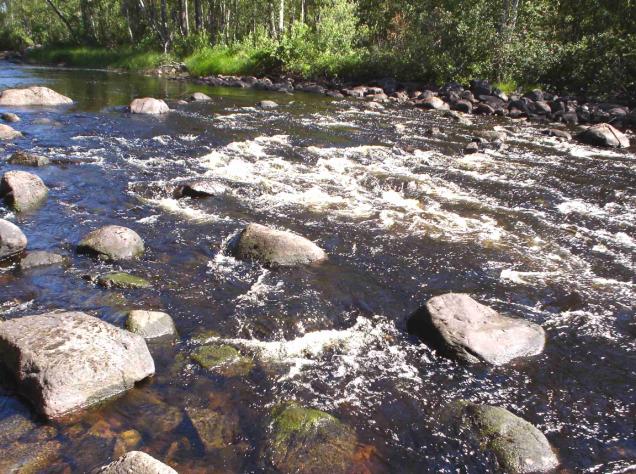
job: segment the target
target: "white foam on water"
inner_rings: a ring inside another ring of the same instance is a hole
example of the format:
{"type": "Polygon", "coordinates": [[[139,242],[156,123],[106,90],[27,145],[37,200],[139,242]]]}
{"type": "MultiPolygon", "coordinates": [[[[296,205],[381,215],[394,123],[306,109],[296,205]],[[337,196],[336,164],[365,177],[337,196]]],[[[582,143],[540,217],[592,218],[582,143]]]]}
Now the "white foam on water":
{"type": "Polygon", "coordinates": [[[177,215],[188,220],[200,223],[211,222],[222,220],[220,216],[213,214],[191,207],[187,205],[187,200],[179,200],[171,198],[163,198],[157,199],[141,198],[141,200],[147,204],[157,207],[171,214],[177,215]]]}

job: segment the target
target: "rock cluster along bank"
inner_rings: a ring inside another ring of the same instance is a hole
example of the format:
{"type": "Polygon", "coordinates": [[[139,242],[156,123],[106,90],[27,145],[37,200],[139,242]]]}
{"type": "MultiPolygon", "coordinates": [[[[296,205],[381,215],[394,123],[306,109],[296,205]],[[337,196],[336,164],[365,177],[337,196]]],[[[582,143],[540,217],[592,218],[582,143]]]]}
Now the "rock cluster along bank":
{"type": "MultiPolygon", "coordinates": [[[[15,381],[17,390],[45,417],[56,418],[92,405],[132,388],[138,382],[154,375],[155,365],[145,340],[177,335],[175,323],[167,313],[135,309],[127,314],[125,330],[82,312],[53,312],[0,321],[0,362],[15,381]]],[[[506,364],[518,358],[538,355],[543,349],[546,335],[540,325],[503,315],[462,293],[435,296],[409,318],[408,329],[444,355],[469,363],[506,364]]],[[[305,472],[354,472],[358,441],[354,430],[331,414],[289,401],[272,408],[261,454],[264,469],[273,468],[282,473],[305,472]]],[[[469,434],[483,451],[493,452],[501,468],[510,473],[548,472],[559,464],[545,436],[531,424],[502,408],[457,401],[445,408],[454,426],[463,429],[459,436],[469,434]]],[[[226,250],[238,259],[272,268],[320,264],[329,257],[315,242],[295,233],[251,222],[230,239],[226,250]]],[[[423,108],[464,112],[497,113],[499,103],[483,97],[487,91],[497,97],[495,90],[480,90],[479,99],[457,88],[448,88],[446,95],[427,92],[412,98],[397,90],[389,98],[381,87],[351,88],[338,93],[313,85],[300,90],[386,101],[392,99],[410,101],[423,108]]],[[[133,229],[109,224],[89,232],[77,245],[77,251],[112,263],[141,258],[146,248],[143,240],[133,229]]],[[[202,369],[227,377],[246,377],[255,366],[254,360],[217,336],[192,350],[188,358],[202,369]]],[[[5,172],[0,185],[0,193],[16,211],[34,210],[48,196],[48,190],[38,176],[22,171],[5,172]]],[[[237,419],[205,408],[187,407],[186,412],[205,449],[219,449],[236,437],[237,419]]],[[[106,473],[174,474],[175,470],[141,451],[132,451],[94,472],[106,473]]],[[[26,251],[28,240],[19,228],[9,221],[0,219],[0,259],[18,258],[26,251]]],[[[7,104],[70,103],[57,93],[34,88],[2,94],[7,104]]],[[[202,198],[222,195],[225,190],[205,179],[192,179],[178,183],[174,190],[175,197],[202,198]]],[[[152,285],[147,280],[121,271],[89,278],[107,288],[147,288],[152,285]]],[[[582,140],[598,145],[629,146],[611,125],[600,124],[583,132],[582,140]]],[[[65,258],[52,252],[32,251],[19,264],[22,271],[42,265],[65,264],[65,258]]],[[[156,114],[168,112],[166,103],[145,97],[132,102],[131,113],[156,114]]],[[[47,166],[46,159],[24,153],[12,156],[9,162],[23,166],[47,166]]],[[[194,93],[190,101],[211,101],[207,95],[194,93]]],[[[490,132],[484,139],[504,140],[497,132],[490,132]]],[[[533,109],[548,112],[549,105],[539,104],[533,109]]],[[[262,102],[260,108],[273,109],[277,104],[262,102]]],[[[542,102],[538,94],[523,103],[542,102]]],[[[254,87],[263,82],[249,80],[254,87]]],[[[293,87],[288,82],[282,89],[293,87]]]]}
{"type": "MultiPolygon", "coordinates": [[[[218,75],[198,79],[199,83],[214,86],[248,88],[289,93],[294,91],[323,94],[338,99],[347,97],[369,101],[374,104],[392,102],[430,110],[453,111],[463,114],[507,116],[511,118],[526,118],[534,120],[560,122],[571,125],[588,124],[611,124],[611,133],[616,139],[606,136],[600,139],[591,139],[589,134],[580,135],[582,141],[596,146],[629,147],[629,139],[615,128],[636,127],[636,109],[631,110],[626,106],[609,103],[590,102],[567,96],[563,96],[539,90],[534,90],[526,94],[507,95],[484,80],[471,81],[468,87],[458,83],[448,83],[441,87],[423,87],[418,84],[401,82],[390,79],[377,80],[374,85],[350,85],[334,83],[321,84],[295,81],[289,77],[275,80],[250,76],[226,76],[218,75]]],[[[275,108],[275,104],[259,104],[263,108],[275,108]]]]}

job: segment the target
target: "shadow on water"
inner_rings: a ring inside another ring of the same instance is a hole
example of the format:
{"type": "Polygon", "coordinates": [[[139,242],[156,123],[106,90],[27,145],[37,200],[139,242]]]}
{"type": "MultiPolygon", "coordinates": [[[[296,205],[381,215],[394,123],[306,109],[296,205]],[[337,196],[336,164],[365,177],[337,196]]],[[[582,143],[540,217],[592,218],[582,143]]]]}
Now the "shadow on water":
{"type": "Polygon", "coordinates": [[[363,104],[304,94],[282,95],[247,90],[210,88],[186,82],[106,72],[25,67],[2,63],[0,88],[43,84],[73,98],[76,104],[64,109],[17,109],[24,138],[0,145],[0,172],[16,168],[4,160],[18,148],[47,155],[55,164],[34,170],[51,189],[49,198],[37,211],[19,216],[0,206],[0,217],[14,220],[29,238],[29,250],[51,250],[68,256],[69,265],[22,270],[7,261],[0,266],[0,318],[12,318],[61,308],[85,311],[121,327],[130,308],[165,310],[173,316],[180,338],[149,343],[157,368],[156,376],[116,399],[54,423],[38,420],[4,383],[0,397],[0,448],[7,457],[33,463],[43,472],[85,472],[133,449],[144,449],[183,472],[272,472],[263,455],[273,405],[292,399],[331,413],[356,430],[355,472],[493,472],[497,461],[451,431],[441,415],[444,405],[458,398],[504,406],[539,427],[557,450],[565,472],[626,472],[636,459],[634,433],[634,252],[636,248],[636,174],[634,150],[615,152],[544,138],[537,125],[487,118],[473,118],[473,125],[459,125],[440,115],[389,105],[384,112],[368,111],[363,104]],[[544,325],[549,341],[543,354],[502,367],[466,366],[442,357],[407,333],[407,318],[430,297],[450,291],[467,293],[498,310],[544,325]],[[327,264],[293,269],[266,269],[255,263],[235,261],[225,250],[228,238],[249,222],[260,222],[295,231],[319,243],[330,254],[327,264]],[[88,230],[110,223],[128,226],[142,235],[148,250],[141,260],[115,264],[100,263],[75,253],[75,245],[88,230]],[[203,369],[191,355],[200,345],[221,339],[233,345],[250,361],[237,373],[203,369]],[[141,290],[102,289],[84,277],[120,269],[148,279],[153,288],[141,290]],[[501,126],[509,135],[506,148],[465,156],[460,152],[476,130],[501,126]],[[176,199],[170,189],[176,182],[202,175],[223,189],[217,197],[176,199]],[[168,99],[173,111],[162,117],[131,116],[124,109],[132,98],[145,95],[168,99]],[[180,105],[175,102],[198,90],[212,96],[211,102],[180,105]],[[276,111],[260,111],[253,106],[266,97],[282,104],[276,111]],[[432,137],[425,132],[433,125],[442,128],[443,137],[432,137]],[[196,427],[202,417],[213,422],[196,427]]]}

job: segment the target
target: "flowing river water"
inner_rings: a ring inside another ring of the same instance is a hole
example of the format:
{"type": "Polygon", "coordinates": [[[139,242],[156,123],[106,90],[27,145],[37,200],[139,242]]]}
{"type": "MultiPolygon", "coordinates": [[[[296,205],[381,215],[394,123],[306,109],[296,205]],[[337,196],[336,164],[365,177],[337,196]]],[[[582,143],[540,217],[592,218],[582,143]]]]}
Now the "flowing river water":
{"type": "MultiPolygon", "coordinates": [[[[544,136],[540,125],[497,118],[472,117],[469,126],[434,113],[388,104],[385,110],[369,110],[362,101],[335,101],[318,95],[265,93],[252,90],[212,88],[191,83],[102,72],[21,67],[0,62],[0,88],[43,84],[76,100],[73,106],[57,109],[17,109],[24,138],[0,145],[0,173],[15,168],[4,161],[16,149],[30,150],[63,163],[32,170],[52,189],[46,203],[35,212],[19,216],[0,206],[0,217],[16,222],[29,238],[29,249],[61,252],[69,257],[70,265],[22,271],[13,264],[0,265],[0,317],[6,319],[58,309],[81,310],[121,326],[127,309],[158,309],[173,315],[180,339],[148,343],[158,369],[155,376],[122,396],[69,418],[47,423],[35,418],[19,440],[28,450],[38,450],[44,439],[56,442],[55,454],[44,472],[86,472],[120,454],[122,439],[172,465],[180,472],[269,472],[261,453],[271,407],[287,399],[332,413],[355,430],[359,445],[356,472],[493,472],[494,460],[448,428],[441,414],[446,403],[458,399],[503,406],[544,431],[561,460],[560,472],[621,473],[636,469],[636,359],[635,355],[636,149],[610,151],[544,136]],[[498,367],[460,364],[442,357],[405,331],[408,316],[436,294],[462,291],[501,311],[543,325],[548,340],[543,354],[498,367]],[[318,266],[268,270],[255,263],[236,261],[223,250],[229,237],[251,221],[295,231],[326,249],[330,261],[318,266]],[[146,255],[134,262],[105,264],[75,253],[74,246],[88,231],[105,224],[120,224],[136,230],[146,242],[146,255]],[[187,357],[200,336],[225,338],[254,360],[253,370],[238,377],[202,370],[187,357]],[[190,406],[209,406],[217,415],[225,443],[206,451],[187,415],[190,406]],[[151,280],[153,289],[123,290],[98,288],[84,276],[120,268],[151,280]],[[206,176],[219,183],[220,195],[205,199],[174,199],[168,186],[180,178],[206,176]],[[474,132],[499,127],[508,134],[506,147],[463,156],[462,150],[474,132]],[[173,111],[160,117],[129,115],[124,108],[134,96],[166,97],[173,111]],[[197,90],[209,94],[213,101],[180,105],[173,102],[197,90]],[[260,99],[275,99],[281,107],[266,112],[254,106],[260,99]],[[427,134],[431,126],[440,127],[442,135],[427,134]]],[[[0,388],[0,419],[31,416],[29,408],[5,388],[0,388]]]]}

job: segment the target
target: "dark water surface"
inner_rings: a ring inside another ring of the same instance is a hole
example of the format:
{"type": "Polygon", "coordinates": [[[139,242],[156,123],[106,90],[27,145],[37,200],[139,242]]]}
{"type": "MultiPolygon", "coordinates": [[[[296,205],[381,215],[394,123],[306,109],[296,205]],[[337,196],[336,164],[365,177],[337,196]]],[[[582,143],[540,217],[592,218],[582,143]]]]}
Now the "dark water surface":
{"type": "MultiPolygon", "coordinates": [[[[51,189],[48,201],[36,212],[18,216],[0,206],[0,217],[17,222],[29,239],[29,249],[61,252],[69,256],[70,266],[22,270],[6,264],[0,267],[0,317],[11,318],[57,309],[81,310],[122,326],[126,309],[157,309],[173,315],[180,340],[149,343],[158,369],[155,377],[119,398],[65,420],[48,424],[38,420],[18,438],[21,445],[37,451],[45,442],[56,447],[46,472],[86,472],[133,447],[149,452],[182,472],[271,472],[260,455],[272,405],[294,399],[337,416],[356,430],[360,446],[356,472],[493,472],[494,460],[453,434],[440,415],[444,405],[458,397],[505,407],[541,428],[559,454],[562,472],[618,473],[636,469],[635,350],[636,150],[609,151],[543,137],[541,126],[490,118],[472,118],[473,125],[459,125],[435,113],[391,106],[380,112],[366,110],[362,102],[332,101],[321,96],[272,94],[101,72],[19,67],[0,61],[0,88],[43,84],[75,99],[76,105],[59,109],[17,109],[24,138],[0,145],[0,173],[13,168],[4,159],[19,148],[70,162],[34,170],[51,189]],[[406,318],[432,295],[466,291],[485,304],[544,326],[548,341],[543,354],[502,367],[468,366],[444,359],[406,333],[406,318]],[[222,253],[226,239],[250,221],[289,229],[309,237],[329,252],[329,262],[321,266],[270,271],[252,263],[239,262],[222,253]],[[146,242],[147,252],[140,261],[108,265],[74,253],[74,244],[90,230],[105,224],[118,224],[134,228],[146,242]],[[188,359],[198,335],[210,331],[228,339],[256,362],[250,374],[231,377],[202,369],[188,359]],[[182,177],[209,176],[227,189],[222,196],[202,200],[174,200],[165,185],[182,177]],[[186,414],[189,407],[208,407],[226,426],[223,447],[206,450],[186,414]],[[121,268],[151,280],[151,290],[109,290],[96,287],[82,276],[121,268]],[[510,133],[506,149],[465,156],[461,152],[474,130],[503,127],[510,133]],[[140,94],[166,98],[174,111],[162,117],[131,116],[122,108],[140,94]],[[212,95],[213,102],[177,105],[174,101],[196,90],[212,95]],[[259,111],[252,106],[266,97],[283,105],[275,111],[259,111]],[[431,138],[425,130],[438,125],[445,135],[431,138]]],[[[0,420],[29,414],[29,409],[4,388],[0,391],[0,420]]]]}

